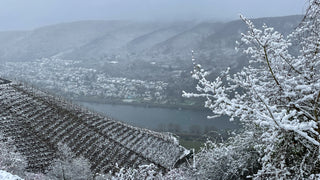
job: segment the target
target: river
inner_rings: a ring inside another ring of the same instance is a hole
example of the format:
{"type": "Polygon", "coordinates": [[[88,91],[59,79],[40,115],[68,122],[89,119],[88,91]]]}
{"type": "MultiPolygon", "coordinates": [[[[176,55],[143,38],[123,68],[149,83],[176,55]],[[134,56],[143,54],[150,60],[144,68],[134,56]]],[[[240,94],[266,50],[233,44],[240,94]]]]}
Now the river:
{"type": "Polygon", "coordinates": [[[181,132],[202,133],[207,131],[223,129],[234,129],[239,127],[236,123],[228,121],[228,117],[224,117],[213,119],[207,119],[207,116],[210,115],[210,111],[205,111],[185,109],[175,109],[152,107],[148,107],[128,105],[123,105],[103,104],[87,102],[77,102],[84,106],[95,111],[103,113],[110,117],[120,121],[125,122],[131,125],[148,129],[160,131],[181,132]]]}

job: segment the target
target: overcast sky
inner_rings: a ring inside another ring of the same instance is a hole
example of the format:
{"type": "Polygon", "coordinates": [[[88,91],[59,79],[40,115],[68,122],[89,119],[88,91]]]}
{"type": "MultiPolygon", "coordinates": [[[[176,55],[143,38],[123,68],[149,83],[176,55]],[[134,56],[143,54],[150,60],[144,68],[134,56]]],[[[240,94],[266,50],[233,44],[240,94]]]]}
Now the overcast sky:
{"type": "Polygon", "coordinates": [[[228,20],[237,19],[240,12],[248,17],[257,17],[278,16],[298,14],[303,14],[306,7],[306,0],[0,0],[0,30],[24,30],[31,29],[45,25],[82,20],[119,20],[123,19],[128,20],[188,20],[192,19],[219,20],[228,20]]]}

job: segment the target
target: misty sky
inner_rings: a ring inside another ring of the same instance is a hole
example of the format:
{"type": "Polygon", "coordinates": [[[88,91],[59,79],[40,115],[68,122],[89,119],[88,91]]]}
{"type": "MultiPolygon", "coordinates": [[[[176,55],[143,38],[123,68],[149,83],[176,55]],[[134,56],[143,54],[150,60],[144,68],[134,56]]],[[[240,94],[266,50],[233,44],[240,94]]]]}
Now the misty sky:
{"type": "Polygon", "coordinates": [[[248,17],[255,17],[278,16],[297,14],[303,14],[307,4],[305,0],[0,0],[0,30],[26,30],[31,29],[45,25],[82,20],[172,20],[188,20],[192,19],[217,20],[226,20],[237,19],[240,12],[248,17]]]}

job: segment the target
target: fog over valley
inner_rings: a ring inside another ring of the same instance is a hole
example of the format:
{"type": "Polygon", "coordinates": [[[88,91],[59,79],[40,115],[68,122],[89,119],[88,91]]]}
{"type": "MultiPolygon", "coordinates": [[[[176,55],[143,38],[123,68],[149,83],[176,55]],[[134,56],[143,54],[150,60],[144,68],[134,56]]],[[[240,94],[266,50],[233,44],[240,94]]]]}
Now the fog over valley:
{"type": "Polygon", "coordinates": [[[1,0],[0,5],[0,178],[50,179],[316,179],[320,177],[319,155],[320,111],[319,50],[320,0],[242,0],[213,1],[209,0],[94,0],[90,1],[80,0],[30,0],[26,2],[15,0],[1,0]]]}
{"type": "Polygon", "coordinates": [[[272,0],[267,1],[259,0],[245,0],[241,1],[235,0],[220,1],[204,0],[199,1],[189,0],[125,0],[121,1],[115,0],[94,0],[90,1],[82,0],[70,0],[66,1],[60,0],[31,0],[23,3],[18,0],[2,0],[0,3],[0,30],[28,30],[38,28],[47,25],[85,20],[127,20],[150,21],[177,21],[203,20],[226,21],[235,20],[239,18],[239,12],[251,18],[270,17],[303,14],[308,4],[303,0],[280,0],[282,1],[272,0]]]}

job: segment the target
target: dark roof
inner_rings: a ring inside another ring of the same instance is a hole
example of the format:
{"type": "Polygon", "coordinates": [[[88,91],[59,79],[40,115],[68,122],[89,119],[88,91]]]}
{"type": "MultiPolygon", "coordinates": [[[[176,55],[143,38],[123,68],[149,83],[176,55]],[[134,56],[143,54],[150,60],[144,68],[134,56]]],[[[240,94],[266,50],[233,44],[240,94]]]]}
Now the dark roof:
{"type": "Polygon", "coordinates": [[[144,129],[134,127],[111,119],[107,117],[73,104],[62,99],[19,83],[13,83],[9,81],[3,81],[7,83],[0,84],[0,128],[3,129],[5,136],[12,137],[18,150],[27,158],[30,170],[37,171],[46,169],[53,159],[57,157],[58,151],[58,144],[65,144],[78,156],[82,156],[86,158],[90,161],[93,172],[104,172],[115,171],[116,164],[120,167],[135,167],[139,165],[152,163],[163,169],[169,169],[174,167],[182,158],[186,157],[189,152],[177,143],[173,137],[168,135],[144,129]]]}

